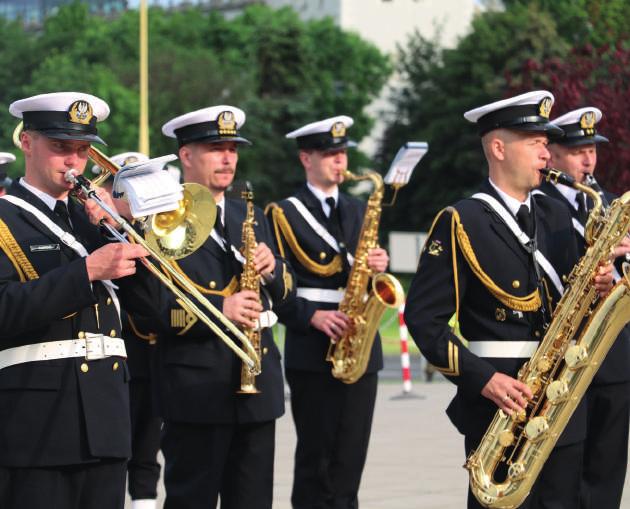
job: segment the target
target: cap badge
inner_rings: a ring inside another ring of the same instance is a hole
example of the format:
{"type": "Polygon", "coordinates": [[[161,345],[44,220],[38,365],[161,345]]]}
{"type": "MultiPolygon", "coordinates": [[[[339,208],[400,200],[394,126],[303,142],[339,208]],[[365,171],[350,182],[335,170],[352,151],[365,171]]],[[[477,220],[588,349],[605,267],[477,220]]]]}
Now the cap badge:
{"type": "Polygon", "coordinates": [[[225,111],[218,114],[217,120],[219,135],[236,135],[236,121],[234,115],[232,111],[225,111]]]}
{"type": "Polygon", "coordinates": [[[581,116],[580,121],[580,126],[584,131],[587,136],[592,136],[595,131],[594,126],[595,128],[596,119],[594,111],[587,111],[581,116]]]}
{"type": "Polygon", "coordinates": [[[436,257],[441,255],[444,249],[439,240],[433,240],[430,245],[429,244],[428,251],[429,255],[436,256],[436,257]]]}
{"type": "Polygon", "coordinates": [[[78,100],[73,102],[68,110],[69,118],[72,123],[76,123],[85,125],[89,124],[93,117],[93,111],[91,105],[87,101],[83,100],[78,100]]]}
{"type": "Polygon", "coordinates": [[[344,123],[340,121],[338,121],[333,124],[330,131],[333,138],[337,138],[344,137],[346,134],[346,127],[344,123]]]}
{"type": "Polygon", "coordinates": [[[552,107],[552,101],[550,97],[544,97],[539,104],[539,115],[543,117],[548,119],[550,115],[552,107]]]}
{"type": "Polygon", "coordinates": [[[138,162],[138,157],[133,155],[125,158],[123,162],[123,167],[133,163],[138,162]]]}

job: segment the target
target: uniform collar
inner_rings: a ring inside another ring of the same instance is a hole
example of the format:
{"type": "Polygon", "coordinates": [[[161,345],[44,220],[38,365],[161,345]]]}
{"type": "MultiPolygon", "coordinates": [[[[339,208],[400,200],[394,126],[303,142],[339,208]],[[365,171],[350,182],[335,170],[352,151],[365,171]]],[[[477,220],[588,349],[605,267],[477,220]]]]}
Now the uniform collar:
{"type": "Polygon", "coordinates": [[[217,201],[215,206],[220,207],[221,212],[221,216],[220,219],[222,224],[225,225],[225,196],[224,195],[218,203],[217,201]]]}
{"type": "MultiPolygon", "coordinates": [[[[33,194],[46,204],[47,207],[52,211],[53,211],[58,200],[50,195],[27,183],[22,176],[19,180],[20,185],[22,186],[33,194]]],[[[68,197],[67,196],[62,200],[68,206],[68,197]]]]}
{"type": "Polygon", "coordinates": [[[577,210],[578,205],[576,201],[576,196],[579,190],[560,184],[552,183],[556,188],[565,198],[574,209],[577,210]]]}
{"type": "Polygon", "coordinates": [[[488,181],[497,193],[507,206],[511,213],[515,216],[522,205],[525,205],[531,212],[531,193],[528,193],[526,200],[522,202],[510,196],[503,191],[488,177],[488,181]]]}
{"type": "Polygon", "coordinates": [[[326,201],[327,198],[332,197],[335,201],[335,205],[338,205],[339,201],[339,192],[338,187],[335,187],[332,192],[333,193],[327,194],[321,190],[312,185],[310,182],[307,182],[307,187],[320,203],[323,211],[327,218],[330,216],[330,207],[326,201]]]}

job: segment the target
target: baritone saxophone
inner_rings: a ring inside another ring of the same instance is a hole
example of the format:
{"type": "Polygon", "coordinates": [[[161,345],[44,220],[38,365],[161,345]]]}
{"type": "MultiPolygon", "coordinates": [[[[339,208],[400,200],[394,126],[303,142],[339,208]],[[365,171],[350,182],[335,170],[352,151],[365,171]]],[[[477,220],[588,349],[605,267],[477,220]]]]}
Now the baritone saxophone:
{"type": "Polygon", "coordinates": [[[383,314],[387,307],[395,308],[404,302],[404,292],[400,283],[393,275],[385,273],[373,274],[367,263],[369,249],[378,247],[378,230],[382,209],[382,203],[384,192],[384,184],[381,175],[376,172],[367,170],[363,175],[356,175],[348,171],[343,172],[346,180],[371,180],[374,186],[373,191],[368,200],[363,222],[348,281],[339,309],[350,318],[351,324],[348,331],[336,342],[331,340],[326,359],[332,363],[332,375],[345,383],[354,383],[365,373],[376,334],[383,314]]]}
{"type": "Polygon", "coordinates": [[[509,509],[518,507],[528,495],[544,464],[618,335],[630,319],[630,283],[628,265],[624,264],[623,275],[606,297],[599,298],[593,283],[593,277],[601,264],[612,260],[614,249],[628,232],[630,225],[630,192],[615,200],[605,209],[597,192],[555,169],[540,170],[548,180],[571,186],[588,194],[595,204],[585,227],[585,238],[588,248],[568,277],[565,292],[554,310],[550,324],[538,349],[519,371],[518,379],[529,386],[534,395],[525,412],[511,416],[498,411],[477,448],[468,458],[465,467],[469,472],[471,492],[484,507],[509,509]],[[499,466],[508,473],[503,478],[495,478],[499,466]]]}

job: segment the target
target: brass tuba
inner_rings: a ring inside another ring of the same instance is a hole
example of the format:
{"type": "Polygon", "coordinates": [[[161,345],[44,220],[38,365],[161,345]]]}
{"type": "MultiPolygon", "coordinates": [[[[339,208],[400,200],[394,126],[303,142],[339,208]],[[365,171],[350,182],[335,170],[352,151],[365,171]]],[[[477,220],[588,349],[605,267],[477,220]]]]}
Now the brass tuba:
{"type": "MultiPolygon", "coordinates": [[[[176,295],[187,311],[193,314],[211,329],[248,367],[252,373],[260,373],[260,357],[245,335],[168,262],[189,254],[202,244],[210,233],[216,216],[216,208],[212,196],[208,190],[197,184],[185,184],[184,189],[184,198],[177,210],[160,213],[150,217],[145,223],[151,225],[148,235],[150,241],[146,240],[135,230],[133,226],[101,200],[93,188],[97,185],[101,185],[121,168],[95,147],[89,146],[88,156],[103,170],[92,182],[72,170],[66,173],[66,180],[74,184],[73,196],[81,202],[91,198],[112,217],[131,239],[144,247],[169,275],[165,274],[147,258],[140,259],[144,266],[176,295]],[[213,321],[200,309],[198,305],[175,284],[173,280],[192,296],[243,344],[247,352],[242,349],[213,321]],[[195,197],[200,197],[207,202],[208,207],[201,207],[210,217],[205,219],[207,224],[195,220],[195,197]],[[163,245],[170,245],[170,249],[163,249],[163,245]],[[173,243],[178,243],[176,249],[173,243]]],[[[23,126],[21,121],[14,130],[13,141],[17,148],[21,148],[20,136],[23,126]]],[[[122,242],[130,241],[107,223],[101,223],[116,238],[122,242]]]]}
{"type": "Polygon", "coordinates": [[[344,177],[348,180],[371,180],[374,186],[373,192],[369,197],[355,255],[345,292],[338,308],[348,316],[352,323],[350,329],[336,342],[331,340],[326,360],[332,362],[332,376],[348,384],[354,383],[365,373],[377,330],[386,307],[399,307],[404,300],[404,292],[399,281],[390,274],[380,273],[373,276],[367,262],[368,250],[378,247],[378,230],[382,208],[384,185],[381,175],[373,171],[367,171],[362,175],[357,175],[345,170],[344,177]]]}
{"type": "Polygon", "coordinates": [[[572,178],[554,169],[545,169],[540,171],[549,180],[571,186],[588,194],[595,201],[584,231],[588,248],[567,279],[567,289],[554,310],[551,322],[538,349],[519,371],[518,379],[529,386],[534,396],[525,412],[509,416],[499,409],[477,448],[468,458],[465,467],[469,472],[471,492],[484,507],[509,509],[518,507],[528,495],[544,464],[613,343],[630,318],[630,282],[628,266],[624,265],[624,275],[605,298],[598,298],[592,279],[599,266],[611,260],[613,250],[628,232],[630,225],[630,191],[626,193],[607,208],[603,207],[599,194],[589,187],[575,182],[572,178]],[[506,479],[495,479],[495,472],[500,465],[507,467],[506,479]]]}

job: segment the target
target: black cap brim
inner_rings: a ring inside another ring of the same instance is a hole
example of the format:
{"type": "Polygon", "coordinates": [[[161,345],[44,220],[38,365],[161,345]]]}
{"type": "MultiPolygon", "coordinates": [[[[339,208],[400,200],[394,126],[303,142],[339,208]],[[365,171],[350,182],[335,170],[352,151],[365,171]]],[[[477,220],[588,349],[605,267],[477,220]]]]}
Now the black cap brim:
{"type": "Polygon", "coordinates": [[[561,136],[565,133],[560,127],[550,122],[545,123],[527,123],[519,124],[512,126],[507,125],[502,127],[512,130],[530,132],[538,132],[547,134],[550,137],[556,137],[561,136]]]}
{"type": "Polygon", "coordinates": [[[240,136],[234,137],[226,137],[207,139],[209,138],[197,140],[199,142],[213,143],[234,142],[239,144],[248,145],[252,145],[252,142],[240,136]]]}
{"type": "Polygon", "coordinates": [[[107,146],[104,140],[103,140],[98,136],[93,134],[77,132],[71,133],[67,131],[61,131],[53,130],[47,129],[49,130],[39,130],[37,131],[49,138],[64,140],[68,140],[87,141],[91,143],[98,143],[107,146]]]}
{"type": "Polygon", "coordinates": [[[323,153],[328,153],[346,149],[351,148],[355,148],[359,145],[357,143],[351,140],[347,140],[346,142],[325,148],[321,149],[316,149],[314,150],[318,150],[323,153]]]}
{"type": "Polygon", "coordinates": [[[567,138],[559,138],[550,140],[550,143],[555,143],[564,146],[569,147],[573,147],[603,143],[609,143],[609,139],[601,135],[597,134],[593,136],[583,136],[567,138]]]}

